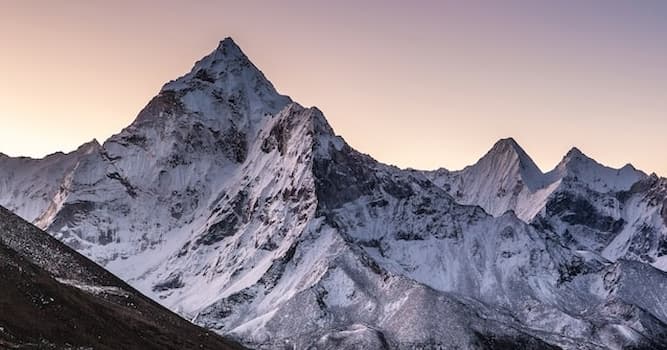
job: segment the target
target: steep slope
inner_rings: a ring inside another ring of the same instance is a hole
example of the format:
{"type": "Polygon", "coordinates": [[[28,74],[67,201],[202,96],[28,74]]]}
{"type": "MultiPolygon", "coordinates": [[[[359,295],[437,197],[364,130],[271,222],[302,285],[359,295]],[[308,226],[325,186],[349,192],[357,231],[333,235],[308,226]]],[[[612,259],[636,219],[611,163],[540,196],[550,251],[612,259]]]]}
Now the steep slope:
{"type": "Polygon", "coordinates": [[[69,185],[72,175],[82,160],[100,149],[99,143],[95,140],[81,146],[75,151],[68,154],[56,153],[48,156],[43,159],[19,158],[13,158],[0,154],[0,203],[27,220],[31,222],[39,221],[43,215],[58,211],[59,194],[63,192],[69,185]]]}
{"type": "MultiPolygon", "coordinates": [[[[32,214],[29,202],[36,197],[45,203],[33,220],[59,239],[95,260],[146,294],[194,322],[259,348],[396,348],[545,349],[662,348],[667,302],[660,296],[634,293],[630,282],[650,278],[657,289],[666,277],[649,266],[609,261],[589,252],[578,252],[563,246],[554,226],[525,223],[505,208],[522,205],[527,215],[534,215],[533,194],[550,186],[548,179],[513,140],[502,140],[478,164],[459,173],[446,173],[447,178],[386,166],[354,150],[335,134],[319,109],[303,107],[280,94],[229,38],[184,76],[165,85],[131,125],[82,157],[72,154],[73,164],[66,176],[58,176],[47,186],[24,186],[15,176],[2,183],[12,196],[0,196],[22,215],[32,214]],[[478,207],[464,205],[481,201],[493,206],[495,217],[478,207]]],[[[48,174],[55,165],[36,160],[25,166],[48,174]]]]}
{"type": "Polygon", "coordinates": [[[622,258],[641,261],[662,269],[666,267],[665,252],[659,247],[667,241],[667,226],[661,214],[664,210],[664,192],[661,188],[664,180],[654,175],[648,176],[628,165],[620,169],[611,169],[600,165],[574,148],[550,174],[567,173],[558,189],[550,197],[544,208],[532,221],[553,231],[561,237],[563,243],[576,249],[586,249],[602,254],[605,258],[615,261],[622,258]]]}
{"type": "Polygon", "coordinates": [[[4,208],[0,208],[0,279],[4,282],[0,292],[0,348],[25,349],[87,348],[102,349],[240,349],[240,347],[217,336],[196,327],[147,299],[106,271],[63,245],[35,227],[12,214],[4,208]]]}
{"type": "MultiPolygon", "coordinates": [[[[362,248],[374,262],[391,273],[407,277],[440,291],[464,295],[505,311],[534,332],[544,332],[539,337],[566,348],[577,346],[585,348],[605,347],[616,348],[649,345],[659,347],[665,319],[660,312],[666,299],[654,300],[653,306],[643,309],[643,297],[620,299],[606,291],[618,288],[615,281],[600,287],[612,263],[585,254],[571,251],[552,239],[549,231],[536,231],[534,227],[526,225],[511,213],[498,218],[491,217],[478,208],[458,205],[446,193],[419,174],[385,166],[345,146],[340,148],[329,148],[329,157],[316,159],[315,170],[318,187],[319,213],[349,241],[362,248]],[[606,305],[619,305],[638,314],[641,320],[628,323],[606,305]],[[585,314],[579,310],[591,310],[585,314]],[[632,335],[624,334],[627,329],[632,335]]],[[[648,272],[634,272],[636,266],[619,268],[619,275],[647,276],[648,272]]],[[[639,265],[655,274],[656,290],[665,282],[664,275],[651,268],[639,265]]]]}
{"type": "Polygon", "coordinates": [[[431,180],[449,193],[460,203],[480,206],[494,216],[499,216],[508,211],[513,211],[522,220],[554,233],[564,245],[577,250],[589,250],[613,261],[623,258],[645,262],[663,270],[667,265],[663,246],[667,240],[667,226],[663,217],[664,192],[660,190],[662,180],[654,176],[649,176],[629,165],[619,169],[613,169],[600,164],[585,155],[578,148],[573,148],[553,170],[545,174],[535,167],[533,162],[513,140],[501,140],[477,164],[453,173],[443,169],[423,173],[431,180]]]}
{"type": "Polygon", "coordinates": [[[530,222],[544,209],[550,195],[558,191],[564,186],[577,185],[603,195],[628,190],[635,183],[647,177],[629,164],[621,169],[613,169],[602,165],[585,155],[578,148],[572,148],[554,170],[545,174],[539,169],[525,151],[512,139],[504,139],[497,142],[489,152],[476,163],[460,171],[451,172],[444,169],[428,172],[424,172],[426,176],[453,196],[461,203],[480,206],[493,216],[499,216],[508,211],[514,211],[523,221],[530,222]]]}
{"type": "Polygon", "coordinates": [[[424,173],[428,178],[451,194],[460,203],[470,205],[478,205],[494,216],[499,216],[510,210],[514,211],[519,217],[525,220],[534,216],[553,187],[552,183],[548,179],[515,140],[510,138],[498,141],[489,152],[485,155],[475,164],[460,171],[451,172],[444,169],[424,173]]]}
{"type": "Polygon", "coordinates": [[[615,169],[607,167],[597,162],[583,153],[577,148],[572,148],[554,170],[545,175],[552,182],[562,179],[567,179],[585,184],[587,187],[596,192],[603,193],[616,192],[628,190],[632,185],[647,177],[644,173],[635,169],[632,165],[629,164],[620,169],[615,169]]]}

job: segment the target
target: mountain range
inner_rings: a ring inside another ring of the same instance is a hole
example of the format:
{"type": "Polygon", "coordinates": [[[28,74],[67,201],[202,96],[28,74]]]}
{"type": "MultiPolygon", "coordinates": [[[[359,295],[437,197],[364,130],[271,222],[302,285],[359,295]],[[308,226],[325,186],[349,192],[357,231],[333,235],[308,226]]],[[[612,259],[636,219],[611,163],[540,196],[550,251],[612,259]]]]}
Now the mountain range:
{"type": "Polygon", "coordinates": [[[304,107],[279,92],[229,37],[185,75],[164,85],[131,125],[101,144],[94,140],[67,154],[57,152],[42,159],[0,157],[0,204],[97,263],[149,297],[192,322],[257,349],[415,349],[667,349],[667,179],[639,171],[630,165],[617,170],[603,166],[574,147],[551,172],[543,173],[514,139],[500,140],[478,163],[459,171],[402,169],[381,163],[349,146],[330,126],[320,109],[304,107]]]}

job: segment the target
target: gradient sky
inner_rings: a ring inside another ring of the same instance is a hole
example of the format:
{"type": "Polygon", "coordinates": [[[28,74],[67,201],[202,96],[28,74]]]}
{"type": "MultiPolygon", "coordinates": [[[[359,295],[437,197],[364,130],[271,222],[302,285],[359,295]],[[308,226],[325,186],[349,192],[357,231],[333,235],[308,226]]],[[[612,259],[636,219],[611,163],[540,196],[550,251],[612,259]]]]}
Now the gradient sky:
{"type": "Polygon", "coordinates": [[[164,83],[187,72],[195,61],[214,49],[220,39],[230,35],[282,93],[307,106],[315,105],[322,109],[334,128],[354,147],[382,161],[404,167],[458,169],[479,159],[498,138],[513,136],[545,171],[552,168],[573,145],[599,161],[617,167],[629,162],[646,171],[667,175],[667,136],[667,1],[566,1],[375,1],[318,1],[294,0],[272,1],[201,1],[0,0],[0,152],[12,155],[42,156],[59,150],[68,151],[95,137],[102,141],[128,124],[164,83]]]}

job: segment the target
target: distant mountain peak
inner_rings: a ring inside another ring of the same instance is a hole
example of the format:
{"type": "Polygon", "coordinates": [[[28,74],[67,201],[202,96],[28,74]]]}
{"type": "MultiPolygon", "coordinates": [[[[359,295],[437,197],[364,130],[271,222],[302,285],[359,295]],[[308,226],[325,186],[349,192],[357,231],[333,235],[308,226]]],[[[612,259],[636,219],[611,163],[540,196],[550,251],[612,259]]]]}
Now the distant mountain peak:
{"type": "Polygon", "coordinates": [[[589,186],[595,190],[605,193],[611,191],[628,190],[633,184],[641,179],[646,177],[646,174],[638,170],[630,164],[627,164],[623,167],[619,169],[608,167],[598,162],[584,153],[578,147],[573,147],[566,154],[556,168],[547,174],[551,181],[559,179],[574,179],[585,182],[589,186]]]}
{"type": "Polygon", "coordinates": [[[497,141],[489,152],[484,156],[495,156],[503,154],[509,154],[516,155],[520,161],[526,161],[533,162],[525,151],[518,143],[515,139],[510,137],[511,138],[504,138],[497,141]]]}
{"type": "Polygon", "coordinates": [[[492,155],[500,154],[509,152],[514,153],[520,153],[521,148],[517,142],[512,138],[504,138],[497,141],[490,150],[487,154],[492,155]]]}
{"type": "Polygon", "coordinates": [[[497,141],[494,147],[498,146],[499,147],[508,147],[521,148],[516,140],[512,137],[506,137],[508,138],[503,138],[497,141]]]}
{"type": "Polygon", "coordinates": [[[516,163],[520,175],[526,184],[533,190],[541,186],[541,182],[542,172],[532,159],[518,143],[515,139],[510,137],[502,139],[496,142],[490,151],[477,162],[475,166],[490,167],[489,171],[496,169],[508,167],[513,167],[516,163]]]}
{"type": "Polygon", "coordinates": [[[566,154],[561,161],[556,167],[556,171],[560,169],[561,173],[565,172],[576,173],[582,171],[586,169],[595,168],[608,168],[606,167],[587,155],[577,147],[572,147],[566,154]]]}
{"type": "Polygon", "coordinates": [[[565,167],[571,170],[578,170],[585,166],[607,169],[615,170],[620,173],[624,172],[641,173],[636,167],[630,163],[625,164],[624,166],[618,169],[614,169],[601,164],[593,158],[587,155],[577,147],[573,147],[573,148],[569,150],[557,168],[565,167]]]}
{"type": "Polygon", "coordinates": [[[594,161],[591,157],[587,156],[583,151],[576,147],[572,147],[566,154],[563,159],[561,163],[580,162],[584,161],[585,162],[589,162],[594,161]]]}

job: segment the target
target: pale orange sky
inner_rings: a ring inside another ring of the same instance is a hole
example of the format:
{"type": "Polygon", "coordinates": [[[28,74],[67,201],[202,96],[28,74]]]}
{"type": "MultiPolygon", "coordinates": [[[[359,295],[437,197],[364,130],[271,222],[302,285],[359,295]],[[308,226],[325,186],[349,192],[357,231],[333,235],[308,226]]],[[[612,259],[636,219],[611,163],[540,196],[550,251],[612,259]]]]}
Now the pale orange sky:
{"type": "Polygon", "coordinates": [[[592,1],[503,1],[412,1],[321,1],[289,0],[278,2],[202,0],[198,1],[0,0],[0,152],[12,155],[42,156],[59,150],[68,151],[93,138],[102,141],[128,124],[164,83],[187,72],[195,61],[214,49],[220,39],[230,35],[282,93],[305,105],[315,105],[322,109],[333,127],[354,147],[382,161],[404,167],[457,169],[473,163],[500,138],[514,136],[544,170],[550,170],[573,145],[605,164],[618,167],[630,162],[642,170],[667,175],[667,160],[661,152],[667,148],[667,41],[666,2],[592,1]]]}

